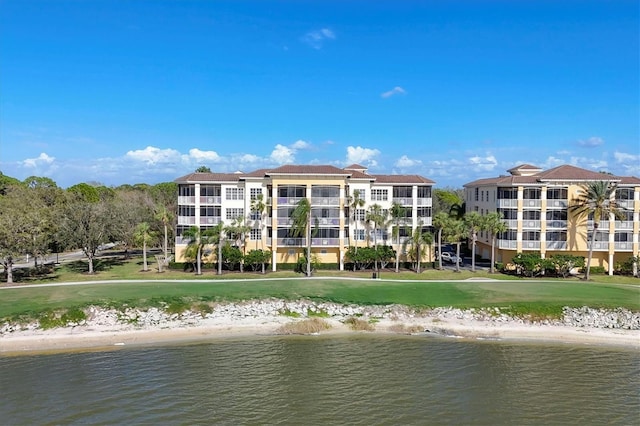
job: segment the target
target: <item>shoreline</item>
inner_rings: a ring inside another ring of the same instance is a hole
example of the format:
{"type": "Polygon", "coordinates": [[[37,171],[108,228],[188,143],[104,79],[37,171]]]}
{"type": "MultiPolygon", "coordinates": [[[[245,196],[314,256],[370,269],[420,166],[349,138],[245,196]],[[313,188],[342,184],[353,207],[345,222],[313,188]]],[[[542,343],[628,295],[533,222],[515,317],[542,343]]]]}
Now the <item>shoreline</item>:
{"type": "MultiPolygon", "coordinates": [[[[307,319],[268,315],[241,318],[227,317],[204,318],[196,323],[186,324],[180,321],[154,325],[136,326],[131,324],[83,325],[45,330],[38,329],[15,331],[0,335],[0,356],[13,356],[64,352],[95,351],[213,341],[226,338],[275,337],[286,335],[278,330],[282,325],[307,319]]],[[[316,334],[324,336],[368,334],[373,335],[413,335],[417,337],[457,338],[464,341],[475,340],[513,341],[614,346],[640,349],[640,330],[613,329],[510,321],[499,323],[469,318],[455,318],[427,315],[376,319],[373,331],[354,331],[339,318],[322,318],[331,328],[316,334]]]]}

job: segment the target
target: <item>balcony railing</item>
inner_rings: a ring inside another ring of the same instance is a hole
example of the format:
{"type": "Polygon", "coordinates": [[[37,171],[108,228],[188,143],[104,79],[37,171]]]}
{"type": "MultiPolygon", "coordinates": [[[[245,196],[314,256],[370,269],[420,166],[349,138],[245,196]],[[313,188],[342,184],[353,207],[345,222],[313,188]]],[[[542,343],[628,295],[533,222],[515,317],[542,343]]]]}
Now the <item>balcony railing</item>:
{"type": "Polygon", "coordinates": [[[294,224],[294,220],[293,219],[288,217],[282,218],[278,217],[280,218],[277,218],[277,222],[278,226],[291,226],[294,224]]]}
{"type": "Polygon", "coordinates": [[[530,228],[539,229],[541,225],[541,221],[539,220],[526,220],[526,219],[522,221],[522,224],[523,228],[530,228]]]}
{"type": "Polygon", "coordinates": [[[498,199],[498,207],[501,208],[517,208],[518,206],[518,200],[516,199],[498,199]]]}
{"type": "Polygon", "coordinates": [[[593,250],[599,251],[608,250],[609,248],[609,242],[597,241],[596,240],[593,244],[593,250]]]}
{"type": "Polygon", "coordinates": [[[305,198],[306,197],[278,197],[277,199],[278,205],[295,205],[301,200],[305,198]]]}
{"type": "Polygon", "coordinates": [[[624,251],[632,251],[633,249],[633,243],[628,241],[626,242],[614,242],[614,246],[615,250],[624,251]]]}
{"type": "Polygon", "coordinates": [[[432,206],[432,198],[417,198],[417,205],[419,206],[428,207],[432,206]]]}
{"type": "Polygon", "coordinates": [[[412,206],[413,204],[413,198],[399,197],[395,197],[391,199],[393,203],[397,203],[403,206],[412,206]]]}
{"type": "Polygon", "coordinates": [[[541,245],[539,241],[525,240],[522,241],[522,246],[523,250],[528,250],[535,249],[539,250],[541,245]]]}
{"type": "Polygon", "coordinates": [[[567,208],[568,204],[568,201],[564,199],[548,199],[547,202],[547,208],[553,209],[560,208],[558,209],[563,209],[567,208]]]}
{"type": "Polygon", "coordinates": [[[337,246],[341,243],[339,238],[312,238],[311,242],[313,247],[314,246],[337,246]]]}
{"type": "Polygon", "coordinates": [[[288,237],[286,238],[277,238],[277,244],[280,246],[303,246],[307,243],[305,238],[292,238],[288,237]]]}
{"type": "Polygon", "coordinates": [[[545,245],[547,249],[556,250],[565,250],[567,247],[567,242],[565,241],[546,241],[545,245]]]}
{"type": "Polygon", "coordinates": [[[178,204],[181,205],[195,205],[195,201],[196,197],[194,196],[179,196],[178,199],[178,204]]]}
{"type": "Polygon", "coordinates": [[[627,229],[632,230],[633,228],[634,222],[632,221],[615,221],[615,228],[619,230],[622,229],[627,229]]]}
{"type": "MultiPolygon", "coordinates": [[[[608,230],[609,228],[609,221],[607,220],[601,220],[599,223],[598,229],[601,230],[608,230]]],[[[587,228],[591,230],[594,226],[594,221],[592,220],[588,220],[587,223],[587,228]]]]}
{"type": "Polygon", "coordinates": [[[178,225],[195,225],[196,223],[195,216],[178,216],[178,225]]]}
{"type": "Polygon", "coordinates": [[[199,196],[200,204],[207,205],[220,205],[222,202],[222,197],[220,196],[199,196]]]}
{"type": "MultiPolygon", "coordinates": [[[[317,218],[317,224],[320,226],[337,226],[341,223],[339,217],[332,217],[326,218],[322,217],[324,218],[317,218]]],[[[314,217],[313,222],[313,226],[315,226],[316,221],[314,217]]]]}
{"type": "Polygon", "coordinates": [[[200,222],[198,222],[202,225],[216,225],[220,223],[222,219],[218,216],[215,217],[209,216],[205,217],[200,217],[200,222]]]}
{"type": "Polygon", "coordinates": [[[627,209],[633,209],[634,207],[634,200],[617,200],[617,202],[618,206],[627,209]]]}
{"type": "Polygon", "coordinates": [[[517,229],[518,225],[518,221],[516,220],[510,219],[512,220],[504,220],[504,222],[507,226],[508,228],[513,229],[517,229]]]}
{"type": "Polygon", "coordinates": [[[311,201],[312,206],[339,206],[340,204],[340,198],[338,197],[313,197],[312,196],[311,201]]]}
{"type": "Polygon", "coordinates": [[[549,220],[546,222],[547,228],[547,229],[552,228],[567,228],[567,221],[565,220],[549,220]]]}
{"type": "Polygon", "coordinates": [[[523,199],[523,207],[526,208],[537,208],[541,207],[542,201],[543,200],[537,199],[523,199]]]}
{"type": "Polygon", "coordinates": [[[497,241],[497,245],[499,249],[517,249],[517,241],[515,240],[506,240],[500,239],[497,241]]]}

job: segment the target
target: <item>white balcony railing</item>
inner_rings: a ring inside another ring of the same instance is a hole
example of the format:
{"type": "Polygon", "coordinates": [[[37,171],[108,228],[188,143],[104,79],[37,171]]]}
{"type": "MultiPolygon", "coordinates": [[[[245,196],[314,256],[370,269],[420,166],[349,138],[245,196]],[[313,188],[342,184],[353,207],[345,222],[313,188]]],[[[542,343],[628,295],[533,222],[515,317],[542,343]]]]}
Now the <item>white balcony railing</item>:
{"type": "Polygon", "coordinates": [[[199,198],[201,206],[202,205],[220,205],[222,202],[222,197],[220,196],[200,196],[199,198]]]}
{"type": "Polygon", "coordinates": [[[195,225],[196,223],[195,216],[178,216],[178,225],[195,225]]]}
{"type": "Polygon", "coordinates": [[[340,204],[340,198],[338,197],[313,197],[312,196],[311,201],[312,206],[339,206],[340,204]]]}
{"type": "Polygon", "coordinates": [[[632,230],[633,228],[634,222],[632,221],[616,221],[615,224],[615,229],[619,230],[622,229],[627,229],[632,230]]]}
{"type": "Polygon", "coordinates": [[[200,217],[200,224],[203,225],[216,225],[220,223],[221,221],[221,217],[214,217],[210,216],[208,217],[200,217]]]}
{"type": "Polygon", "coordinates": [[[540,229],[541,223],[541,221],[539,220],[523,220],[522,222],[523,228],[527,228],[540,229]]]}
{"type": "Polygon", "coordinates": [[[195,205],[195,196],[179,196],[178,199],[178,204],[181,205],[195,205]]]}
{"type": "Polygon", "coordinates": [[[498,202],[498,207],[501,208],[517,208],[518,206],[518,200],[516,199],[499,199],[498,202]]]}
{"type": "Polygon", "coordinates": [[[626,241],[628,242],[614,242],[614,247],[616,251],[632,251],[633,249],[633,244],[634,243],[626,241]]]}
{"type": "Polygon", "coordinates": [[[428,207],[432,206],[432,198],[417,198],[417,205],[420,206],[424,207],[428,207]]]}
{"type": "Polygon", "coordinates": [[[562,200],[556,199],[551,199],[547,200],[547,208],[551,208],[551,209],[555,208],[559,208],[563,209],[568,207],[568,201],[563,199],[562,200]]]}
{"type": "Polygon", "coordinates": [[[593,250],[599,251],[608,250],[609,248],[609,242],[597,241],[593,243],[593,250]]]}
{"type": "Polygon", "coordinates": [[[523,207],[526,208],[537,208],[541,207],[542,201],[543,200],[537,199],[524,199],[523,202],[523,207]]]}
{"type": "Polygon", "coordinates": [[[305,197],[278,197],[277,200],[278,205],[296,205],[299,201],[303,199],[305,197]]]}
{"type": "Polygon", "coordinates": [[[565,220],[549,220],[547,222],[546,221],[547,229],[552,228],[561,228],[559,229],[567,228],[567,221],[565,220]]]}
{"type": "Polygon", "coordinates": [[[499,249],[517,249],[517,241],[513,240],[504,240],[500,239],[497,241],[497,245],[499,249]]]}
{"type": "Polygon", "coordinates": [[[619,207],[627,209],[633,209],[634,207],[634,200],[617,200],[617,203],[619,207]]]}
{"type": "Polygon", "coordinates": [[[413,204],[413,198],[399,197],[395,197],[391,199],[393,203],[397,203],[403,206],[412,206],[413,204]]]}
{"type": "Polygon", "coordinates": [[[504,220],[504,221],[508,228],[513,229],[517,229],[518,225],[518,221],[516,220],[504,220]]]}
{"type": "Polygon", "coordinates": [[[522,243],[522,249],[525,250],[530,250],[534,249],[539,250],[541,245],[540,242],[541,241],[523,240],[522,243]]]}
{"type": "Polygon", "coordinates": [[[307,243],[305,238],[292,238],[286,237],[288,238],[278,238],[276,243],[280,246],[303,246],[307,243]]]}
{"type": "Polygon", "coordinates": [[[567,242],[565,241],[547,241],[545,244],[546,249],[555,250],[565,250],[567,247],[567,242]]]}
{"type": "Polygon", "coordinates": [[[312,238],[311,242],[313,247],[314,246],[337,246],[341,243],[339,238],[312,238]]]}

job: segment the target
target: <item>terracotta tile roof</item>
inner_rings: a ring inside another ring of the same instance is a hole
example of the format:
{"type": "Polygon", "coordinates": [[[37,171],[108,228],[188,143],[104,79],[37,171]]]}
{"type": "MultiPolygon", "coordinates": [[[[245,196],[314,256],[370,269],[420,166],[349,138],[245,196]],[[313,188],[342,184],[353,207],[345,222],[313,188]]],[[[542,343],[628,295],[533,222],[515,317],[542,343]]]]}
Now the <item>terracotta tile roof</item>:
{"type": "Polygon", "coordinates": [[[353,173],[330,165],[285,165],[277,168],[268,170],[266,174],[270,175],[277,174],[290,174],[313,175],[334,175],[349,176],[353,173]]]}
{"type": "Polygon", "coordinates": [[[588,170],[569,165],[563,165],[541,172],[536,175],[541,182],[554,180],[575,181],[577,180],[582,181],[607,180],[618,181],[618,177],[588,170]]]}
{"type": "Polygon", "coordinates": [[[266,177],[265,176],[269,170],[270,169],[266,169],[262,168],[264,169],[258,169],[248,173],[243,174],[243,177],[260,178],[266,177]]]}
{"type": "Polygon", "coordinates": [[[633,176],[627,176],[623,177],[620,177],[620,181],[619,184],[624,185],[640,185],[640,178],[633,176]]]}
{"type": "Polygon", "coordinates": [[[434,184],[435,182],[431,180],[418,175],[370,175],[375,178],[375,183],[401,184],[434,184]]]}
{"type": "Polygon", "coordinates": [[[366,167],[355,163],[353,164],[348,166],[343,169],[347,170],[354,170],[363,171],[369,169],[366,167]]]}
{"type": "Polygon", "coordinates": [[[238,182],[243,175],[238,173],[209,173],[195,172],[176,179],[173,181],[179,183],[192,182],[238,182]]]}

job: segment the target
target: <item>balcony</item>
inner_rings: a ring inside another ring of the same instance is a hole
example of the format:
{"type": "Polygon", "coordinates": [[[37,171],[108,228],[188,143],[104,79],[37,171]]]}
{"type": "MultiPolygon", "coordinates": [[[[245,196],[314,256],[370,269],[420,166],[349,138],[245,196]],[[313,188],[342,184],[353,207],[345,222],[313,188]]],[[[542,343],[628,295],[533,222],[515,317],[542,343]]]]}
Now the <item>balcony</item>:
{"type": "Polygon", "coordinates": [[[196,196],[179,196],[178,199],[178,205],[195,205],[196,196]]]}
{"type": "Polygon", "coordinates": [[[326,218],[322,217],[324,218],[314,218],[312,226],[315,226],[316,222],[319,226],[339,226],[340,222],[340,221],[339,217],[332,217],[326,218]]]}
{"type": "Polygon", "coordinates": [[[294,224],[294,220],[293,219],[288,217],[282,218],[278,217],[277,220],[277,225],[280,226],[291,226],[294,224]]]}
{"type": "Polygon", "coordinates": [[[278,197],[277,200],[278,205],[294,205],[298,204],[301,200],[305,198],[306,197],[278,197]]]}
{"type": "Polygon", "coordinates": [[[524,240],[522,242],[522,249],[525,250],[539,250],[541,246],[540,241],[524,240]]]}
{"type": "Polygon", "coordinates": [[[567,242],[565,241],[547,241],[545,244],[546,249],[553,250],[566,250],[567,246],[567,242]]]}
{"type": "Polygon", "coordinates": [[[178,216],[178,225],[195,225],[196,223],[195,216],[178,216]]]}
{"type": "Polygon", "coordinates": [[[548,229],[552,228],[559,229],[563,229],[567,228],[567,221],[565,220],[549,220],[546,222],[547,228],[548,229]]]}
{"type": "Polygon", "coordinates": [[[609,242],[597,241],[593,243],[593,250],[600,251],[608,251],[609,247],[609,242]]]}
{"type": "Polygon", "coordinates": [[[568,201],[563,199],[562,200],[556,199],[551,199],[547,200],[547,208],[554,209],[556,208],[561,209],[566,209],[568,206],[568,201]]]}
{"type": "Polygon", "coordinates": [[[431,207],[432,205],[432,198],[417,198],[417,205],[420,206],[427,207],[431,207]]]}
{"type": "Polygon", "coordinates": [[[413,198],[409,198],[396,197],[392,198],[392,202],[395,203],[399,204],[403,206],[412,206],[413,204],[413,198]]]}
{"type": "Polygon", "coordinates": [[[301,247],[306,245],[306,239],[304,238],[297,238],[288,237],[284,238],[277,238],[277,242],[278,246],[299,246],[301,247]]]}
{"type": "Polygon", "coordinates": [[[517,241],[515,240],[506,240],[501,239],[497,240],[497,247],[500,249],[517,249],[517,241]]]}
{"type": "Polygon", "coordinates": [[[312,238],[311,242],[313,247],[314,246],[339,246],[340,244],[340,239],[338,238],[312,238]]]}
{"type": "Polygon", "coordinates": [[[200,217],[200,225],[216,225],[220,223],[221,221],[221,217],[217,216],[216,217],[210,216],[206,216],[208,217],[200,217]]]}
{"type": "Polygon", "coordinates": [[[541,223],[541,221],[539,220],[523,220],[522,223],[523,228],[529,228],[536,229],[540,229],[541,223]]]}
{"type": "Polygon", "coordinates": [[[538,199],[523,199],[523,208],[540,208],[542,204],[542,200],[538,199]]]}
{"type": "Polygon", "coordinates": [[[511,229],[517,229],[518,225],[518,220],[514,220],[512,219],[510,220],[504,220],[504,222],[510,230],[511,229]]]}
{"type": "Polygon", "coordinates": [[[634,206],[634,200],[617,200],[617,203],[619,207],[631,210],[633,210],[634,206]]]}
{"type": "Polygon", "coordinates": [[[615,229],[619,230],[624,229],[633,230],[634,221],[615,221],[615,229]]]}
{"type": "Polygon", "coordinates": [[[199,199],[201,205],[221,205],[222,201],[222,200],[221,196],[200,196],[199,199]]]}
{"type": "Polygon", "coordinates": [[[633,251],[633,243],[629,241],[625,241],[627,242],[614,242],[614,249],[617,251],[633,251]]]}
{"type": "Polygon", "coordinates": [[[498,208],[517,208],[518,206],[518,200],[516,199],[498,199],[498,208]]]}
{"type": "Polygon", "coordinates": [[[338,197],[312,197],[311,200],[311,205],[314,206],[339,206],[340,204],[340,198],[338,197]]]}
{"type": "MultiPolygon", "coordinates": [[[[609,221],[607,220],[602,220],[599,222],[598,229],[601,230],[608,230],[609,228],[609,221]]],[[[594,221],[592,220],[588,220],[587,223],[587,228],[589,229],[593,229],[594,227],[594,221]]]]}

